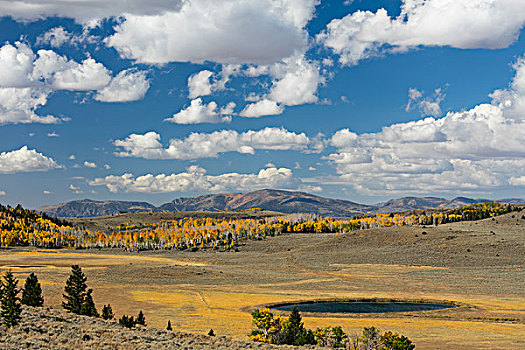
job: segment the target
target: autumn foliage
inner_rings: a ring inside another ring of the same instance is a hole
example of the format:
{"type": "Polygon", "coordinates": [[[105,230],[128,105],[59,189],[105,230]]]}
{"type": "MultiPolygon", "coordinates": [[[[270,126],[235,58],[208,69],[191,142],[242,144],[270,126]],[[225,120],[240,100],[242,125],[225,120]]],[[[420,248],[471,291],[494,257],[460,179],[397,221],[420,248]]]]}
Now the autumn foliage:
{"type": "Polygon", "coordinates": [[[410,213],[396,213],[359,216],[352,218],[332,218],[306,214],[291,214],[286,216],[243,219],[199,218],[189,217],[177,220],[164,220],[154,223],[124,223],[117,226],[110,232],[91,231],[74,227],[66,222],[17,207],[0,206],[0,244],[5,247],[10,246],[64,247],[85,248],[122,248],[129,251],[167,249],[188,249],[211,248],[231,249],[244,240],[257,239],[289,233],[343,233],[355,230],[394,226],[421,225],[438,225],[450,222],[476,220],[500,215],[517,209],[507,204],[493,203],[473,204],[450,210],[434,210],[430,212],[419,211],[410,213]]]}

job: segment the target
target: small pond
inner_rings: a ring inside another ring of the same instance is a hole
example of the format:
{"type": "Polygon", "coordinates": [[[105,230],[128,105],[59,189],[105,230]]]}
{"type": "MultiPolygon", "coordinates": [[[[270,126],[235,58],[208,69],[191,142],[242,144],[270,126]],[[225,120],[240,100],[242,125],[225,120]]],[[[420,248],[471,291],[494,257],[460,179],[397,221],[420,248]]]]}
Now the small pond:
{"type": "Polygon", "coordinates": [[[449,308],[455,308],[456,306],[448,304],[417,302],[382,302],[351,301],[347,302],[315,302],[279,305],[272,306],[272,309],[284,311],[291,311],[294,306],[301,312],[318,313],[376,313],[399,312],[427,311],[432,310],[437,310],[449,308]]]}

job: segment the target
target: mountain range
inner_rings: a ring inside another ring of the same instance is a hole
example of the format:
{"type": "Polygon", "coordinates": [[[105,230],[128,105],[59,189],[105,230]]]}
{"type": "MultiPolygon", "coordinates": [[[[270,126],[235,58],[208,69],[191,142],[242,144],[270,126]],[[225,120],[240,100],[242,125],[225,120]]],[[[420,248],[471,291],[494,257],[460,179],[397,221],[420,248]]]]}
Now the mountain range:
{"type": "Polygon", "coordinates": [[[49,215],[61,217],[75,217],[104,216],[127,212],[143,212],[147,211],[164,212],[193,211],[231,211],[258,208],[285,213],[312,213],[324,216],[341,217],[352,217],[357,214],[382,213],[424,209],[451,208],[478,202],[493,202],[518,203],[525,201],[516,198],[496,200],[477,199],[458,197],[451,200],[434,197],[404,197],[373,205],[361,204],[346,200],[325,198],[307,193],[279,190],[265,189],[247,193],[230,193],[214,194],[191,197],[182,197],[157,207],[147,202],[131,201],[96,201],[87,199],[73,201],[42,207],[35,209],[49,215]]]}

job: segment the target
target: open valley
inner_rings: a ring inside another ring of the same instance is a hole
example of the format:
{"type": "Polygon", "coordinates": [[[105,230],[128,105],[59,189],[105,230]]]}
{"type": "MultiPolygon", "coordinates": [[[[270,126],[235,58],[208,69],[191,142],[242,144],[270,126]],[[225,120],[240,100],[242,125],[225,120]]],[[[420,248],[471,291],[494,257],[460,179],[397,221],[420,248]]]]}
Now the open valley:
{"type": "Polygon", "coordinates": [[[129,252],[113,249],[91,250],[18,248],[3,249],[0,253],[0,266],[3,271],[11,269],[20,280],[33,271],[40,277],[47,306],[60,308],[64,284],[72,264],[79,264],[86,273],[97,307],[110,302],[117,317],[143,310],[149,325],[164,329],[169,318],[175,330],[206,334],[211,327],[219,335],[226,335],[245,340],[252,327],[250,311],[262,305],[287,301],[380,298],[400,300],[428,300],[457,302],[459,306],[451,309],[383,314],[303,314],[306,327],[314,328],[340,324],[346,332],[355,333],[366,326],[374,326],[406,335],[421,349],[521,349],[525,347],[525,220],[520,213],[513,212],[493,219],[452,223],[432,227],[412,226],[365,229],[342,234],[285,234],[280,236],[242,242],[236,250],[224,251],[214,249],[129,252]]]}

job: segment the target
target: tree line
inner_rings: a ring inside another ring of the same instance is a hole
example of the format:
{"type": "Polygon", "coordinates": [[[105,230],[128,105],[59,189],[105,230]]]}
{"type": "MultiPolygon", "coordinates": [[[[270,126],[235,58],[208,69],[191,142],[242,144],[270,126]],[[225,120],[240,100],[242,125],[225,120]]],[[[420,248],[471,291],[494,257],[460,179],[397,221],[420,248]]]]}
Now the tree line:
{"type": "Polygon", "coordinates": [[[275,315],[268,309],[257,309],[252,312],[252,321],[255,328],[248,336],[255,341],[276,344],[301,345],[315,345],[324,347],[341,348],[351,350],[414,350],[415,346],[409,338],[390,331],[382,333],[375,327],[365,327],[360,335],[350,335],[344,332],[341,326],[318,328],[314,330],[308,329],[304,326],[300,312],[294,307],[288,317],[284,317],[280,315],[275,315]]]}
{"type": "Polygon", "coordinates": [[[4,247],[11,246],[31,246],[51,248],[55,247],[90,248],[119,248],[130,251],[166,249],[197,249],[202,248],[231,249],[237,246],[239,242],[246,240],[258,240],[266,237],[290,233],[343,233],[355,230],[394,226],[437,225],[459,221],[477,220],[500,215],[513,211],[520,211],[521,208],[499,203],[478,203],[464,206],[456,209],[368,215],[357,216],[351,219],[340,219],[304,214],[295,214],[279,217],[240,219],[197,218],[188,217],[178,220],[164,220],[154,223],[124,223],[119,225],[111,232],[92,231],[70,226],[66,223],[21,208],[0,207],[0,245],[4,247]]]}

